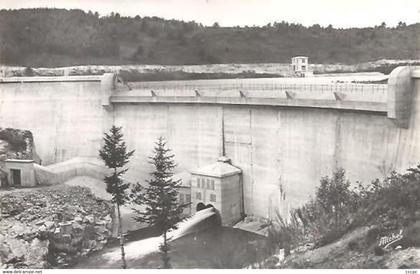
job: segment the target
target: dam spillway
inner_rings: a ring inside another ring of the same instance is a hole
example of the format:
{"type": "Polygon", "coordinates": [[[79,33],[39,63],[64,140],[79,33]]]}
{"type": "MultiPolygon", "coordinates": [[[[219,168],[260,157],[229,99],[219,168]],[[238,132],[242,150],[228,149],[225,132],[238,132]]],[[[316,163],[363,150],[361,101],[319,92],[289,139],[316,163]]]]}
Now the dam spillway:
{"type": "Polygon", "coordinates": [[[344,167],[350,180],[367,182],[378,177],[382,177],[392,169],[402,170],[420,162],[420,135],[419,68],[404,68],[392,73],[387,85],[320,82],[312,83],[305,79],[247,79],[157,82],[118,84],[115,75],[91,76],[3,78],[0,82],[0,126],[27,129],[33,133],[38,154],[46,165],[68,160],[75,157],[96,157],[101,144],[102,135],[113,123],[123,127],[128,148],[137,150],[130,164],[127,179],[133,182],[142,181],[147,178],[150,167],[146,163],[157,137],[165,136],[178,164],[176,172],[193,169],[216,161],[224,149],[234,165],[242,169],[245,213],[268,217],[273,216],[277,208],[284,215],[291,208],[299,205],[312,195],[322,176],[329,175],[335,168],[344,167]]]}

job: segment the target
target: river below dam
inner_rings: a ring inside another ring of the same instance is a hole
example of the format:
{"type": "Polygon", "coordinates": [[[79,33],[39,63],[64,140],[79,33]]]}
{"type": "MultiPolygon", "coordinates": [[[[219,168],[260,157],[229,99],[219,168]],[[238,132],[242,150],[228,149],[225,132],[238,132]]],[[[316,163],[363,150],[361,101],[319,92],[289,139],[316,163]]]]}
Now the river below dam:
{"type": "MultiPolygon", "coordinates": [[[[267,256],[268,252],[266,237],[251,232],[245,231],[235,228],[220,226],[215,219],[216,215],[210,209],[199,212],[191,218],[179,225],[178,229],[168,233],[172,239],[170,252],[171,264],[172,268],[242,268],[261,260],[267,256]]],[[[152,231],[143,230],[144,239],[140,233],[127,242],[125,246],[126,258],[128,268],[160,268],[162,264],[158,248],[162,240],[162,236],[154,236],[152,231]]],[[[100,251],[87,256],[71,267],[76,269],[109,268],[121,268],[120,246],[112,245],[100,251]]]]}

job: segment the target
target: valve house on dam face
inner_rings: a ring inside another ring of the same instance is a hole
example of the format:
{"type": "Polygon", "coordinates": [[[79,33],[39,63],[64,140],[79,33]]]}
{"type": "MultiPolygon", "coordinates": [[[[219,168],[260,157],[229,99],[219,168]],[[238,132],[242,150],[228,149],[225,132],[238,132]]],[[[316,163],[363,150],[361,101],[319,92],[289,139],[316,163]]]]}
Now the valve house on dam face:
{"type": "Polygon", "coordinates": [[[192,212],[194,213],[208,206],[212,206],[219,211],[223,225],[232,225],[241,219],[243,215],[243,199],[242,195],[241,170],[238,168],[230,164],[230,160],[226,157],[220,157],[217,162],[197,169],[192,171],[191,184],[191,202],[192,212]]]}

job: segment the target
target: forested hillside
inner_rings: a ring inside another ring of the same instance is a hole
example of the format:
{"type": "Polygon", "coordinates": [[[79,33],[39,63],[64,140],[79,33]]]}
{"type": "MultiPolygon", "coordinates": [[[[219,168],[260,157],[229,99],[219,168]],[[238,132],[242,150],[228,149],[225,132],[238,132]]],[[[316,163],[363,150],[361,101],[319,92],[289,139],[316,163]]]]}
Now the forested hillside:
{"type": "Polygon", "coordinates": [[[103,17],[96,13],[77,10],[51,9],[23,9],[19,10],[0,10],[0,63],[10,65],[33,66],[60,66],[90,64],[195,64],[218,63],[288,63],[291,57],[297,55],[309,55],[311,63],[344,63],[351,64],[376,60],[384,58],[393,59],[419,59],[419,49],[418,40],[420,29],[420,24],[408,25],[402,22],[396,27],[389,28],[384,24],[375,27],[359,29],[336,29],[330,26],[325,28],[316,25],[309,27],[284,22],[270,24],[263,27],[219,27],[217,23],[211,27],[205,27],[198,23],[169,20],[153,17],[122,17],[118,13],[103,17]]]}

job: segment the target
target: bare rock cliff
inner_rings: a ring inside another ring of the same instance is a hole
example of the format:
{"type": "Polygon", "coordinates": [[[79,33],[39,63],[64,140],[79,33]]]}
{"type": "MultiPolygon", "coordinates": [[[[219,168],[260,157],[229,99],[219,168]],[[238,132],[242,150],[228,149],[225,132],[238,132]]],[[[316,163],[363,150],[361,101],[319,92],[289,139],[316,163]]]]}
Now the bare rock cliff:
{"type": "Polygon", "coordinates": [[[111,236],[113,207],[106,201],[96,198],[87,188],[59,185],[61,186],[47,187],[40,189],[26,189],[11,191],[6,191],[0,194],[1,199],[0,206],[1,217],[0,222],[0,268],[15,268],[19,267],[38,268],[63,267],[72,263],[80,257],[101,249],[106,245],[111,236]]]}

